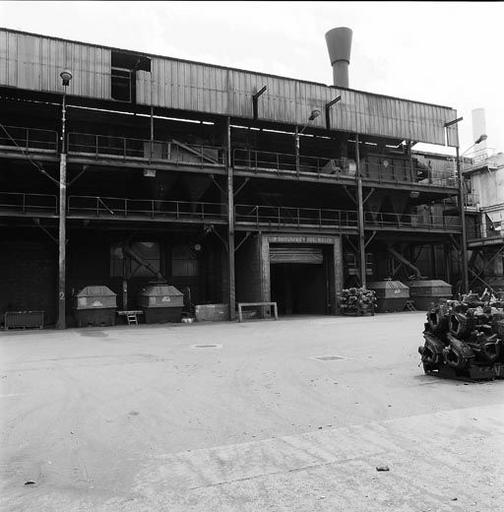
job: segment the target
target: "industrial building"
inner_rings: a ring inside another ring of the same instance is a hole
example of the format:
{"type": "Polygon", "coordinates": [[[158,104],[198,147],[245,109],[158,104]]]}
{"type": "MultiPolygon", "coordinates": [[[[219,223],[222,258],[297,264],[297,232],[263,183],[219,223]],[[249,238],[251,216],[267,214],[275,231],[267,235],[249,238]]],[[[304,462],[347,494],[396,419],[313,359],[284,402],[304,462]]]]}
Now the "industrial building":
{"type": "Polygon", "coordinates": [[[44,310],[46,324],[73,325],[74,294],[90,284],[108,286],[117,296],[119,310],[136,309],[138,292],[156,275],[183,292],[187,304],[224,304],[233,319],[237,302],[277,302],[280,314],[336,314],[338,294],[342,288],[390,278],[404,281],[421,276],[447,281],[457,292],[464,288],[465,235],[459,209],[461,193],[456,159],[414,152],[416,142],[458,147],[457,112],[452,108],[349,89],[348,71],[351,31],[339,28],[326,34],[335,83],[327,85],[4,29],[0,29],[0,281],[0,311],[44,310]]]}
{"type": "Polygon", "coordinates": [[[475,289],[486,288],[493,291],[504,290],[504,154],[488,147],[486,141],[486,125],[484,108],[473,109],[473,135],[476,142],[470,158],[463,160],[462,170],[466,192],[465,210],[469,263],[469,287],[475,289]]]}

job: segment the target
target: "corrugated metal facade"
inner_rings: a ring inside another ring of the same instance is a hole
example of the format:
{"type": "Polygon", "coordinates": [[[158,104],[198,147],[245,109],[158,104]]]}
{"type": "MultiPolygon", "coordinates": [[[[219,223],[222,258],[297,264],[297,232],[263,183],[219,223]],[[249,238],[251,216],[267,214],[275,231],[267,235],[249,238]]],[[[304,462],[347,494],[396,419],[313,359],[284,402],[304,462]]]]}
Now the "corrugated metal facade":
{"type": "Polygon", "coordinates": [[[68,94],[101,99],[111,99],[111,86],[110,82],[111,64],[111,50],[77,43],[56,40],[33,35],[21,34],[0,30],[0,85],[24,89],[58,93],[62,92],[61,80],[59,75],[62,70],[67,68],[71,70],[74,77],[69,86],[68,94]]]}
{"type": "MultiPolygon", "coordinates": [[[[259,99],[259,118],[275,122],[304,125],[314,107],[324,112],[325,104],[341,94],[342,100],[332,107],[330,113],[331,129],[437,144],[445,144],[444,123],[458,117],[455,109],[371,94],[359,91],[346,90],[284,78],[161,57],[151,57],[151,72],[137,71],[137,103],[177,109],[247,118],[252,118],[252,95],[266,85],[268,90],[259,99]]],[[[61,92],[60,71],[68,67],[74,75],[68,94],[111,100],[111,49],[53,39],[45,37],[0,30],[0,85],[53,92],[61,92]]],[[[458,145],[457,129],[454,125],[450,128],[449,145],[458,145]]],[[[325,129],[325,116],[321,115],[311,125],[325,129]]]]}

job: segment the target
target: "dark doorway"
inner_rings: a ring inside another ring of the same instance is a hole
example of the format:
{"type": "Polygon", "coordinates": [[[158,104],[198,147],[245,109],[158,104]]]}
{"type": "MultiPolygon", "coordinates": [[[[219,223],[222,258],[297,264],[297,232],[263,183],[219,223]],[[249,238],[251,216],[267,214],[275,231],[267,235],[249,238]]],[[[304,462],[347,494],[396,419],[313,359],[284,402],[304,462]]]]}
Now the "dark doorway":
{"type": "Polygon", "coordinates": [[[321,264],[289,263],[276,263],[270,265],[271,300],[277,302],[279,315],[303,314],[326,314],[328,305],[328,289],[325,265],[321,264]]]}

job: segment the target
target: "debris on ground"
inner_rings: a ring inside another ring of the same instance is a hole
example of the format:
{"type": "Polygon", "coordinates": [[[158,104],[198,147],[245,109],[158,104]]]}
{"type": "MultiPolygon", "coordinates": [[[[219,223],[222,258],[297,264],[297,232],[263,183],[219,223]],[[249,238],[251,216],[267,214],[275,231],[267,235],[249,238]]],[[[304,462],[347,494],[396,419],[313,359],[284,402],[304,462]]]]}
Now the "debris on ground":
{"type": "Polygon", "coordinates": [[[425,373],[454,378],[463,378],[473,380],[491,380],[504,377],[504,292],[495,295],[486,291],[480,296],[472,292],[462,296],[460,300],[442,300],[427,312],[427,321],[424,325],[424,345],[418,348],[425,373]]]}
{"type": "Polygon", "coordinates": [[[376,467],[376,470],[380,472],[388,472],[390,470],[388,466],[386,465],[380,465],[376,467]]]}
{"type": "Polygon", "coordinates": [[[36,482],[32,480],[29,480],[25,482],[24,485],[26,486],[31,485],[35,485],[36,483],[36,482]]]}

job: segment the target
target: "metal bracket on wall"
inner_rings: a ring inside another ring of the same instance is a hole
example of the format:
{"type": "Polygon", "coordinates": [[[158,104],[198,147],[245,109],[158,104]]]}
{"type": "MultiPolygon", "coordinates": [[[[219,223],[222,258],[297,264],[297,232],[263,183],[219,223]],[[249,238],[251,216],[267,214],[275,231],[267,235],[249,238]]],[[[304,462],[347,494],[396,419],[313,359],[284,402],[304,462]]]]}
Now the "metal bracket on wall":
{"type": "Polygon", "coordinates": [[[376,235],[377,232],[375,231],[373,231],[369,237],[367,241],[365,241],[365,248],[369,247],[368,246],[372,241],[376,235]]]}
{"type": "Polygon", "coordinates": [[[364,205],[367,201],[375,191],[375,188],[371,188],[371,189],[368,193],[363,200],[363,203],[364,205]]]}
{"type": "Polygon", "coordinates": [[[234,197],[236,197],[243,188],[247,185],[250,180],[251,179],[247,177],[234,192],[234,197]]]}
{"type": "Polygon", "coordinates": [[[330,108],[341,100],[341,95],[339,95],[325,105],[326,126],[327,131],[331,129],[330,122],[330,108]]]}
{"type": "Polygon", "coordinates": [[[346,185],[344,185],[343,188],[348,197],[351,199],[354,204],[357,204],[357,200],[349,191],[346,185]]]}
{"type": "Polygon", "coordinates": [[[453,235],[454,234],[450,234],[450,238],[451,240],[453,245],[458,252],[462,251],[461,250],[460,246],[453,235]]]}
{"type": "Polygon", "coordinates": [[[229,252],[228,244],[227,242],[215,228],[216,227],[213,224],[209,225],[204,225],[204,231],[206,235],[212,233],[216,235],[223,244],[227,252],[228,250],[229,252]]]}
{"type": "Polygon", "coordinates": [[[251,232],[246,232],[245,236],[242,238],[240,242],[236,245],[234,250],[235,252],[235,254],[238,250],[246,241],[251,235],[251,232]]]}
{"type": "Polygon", "coordinates": [[[358,254],[359,252],[359,250],[356,245],[354,245],[350,238],[350,235],[348,235],[344,234],[343,237],[346,238],[347,241],[351,248],[354,252],[354,253],[358,254]]]}
{"type": "Polygon", "coordinates": [[[253,108],[253,116],[254,120],[258,120],[258,100],[261,95],[267,90],[267,86],[264,86],[252,96],[253,108]]]}
{"type": "MultiPolygon", "coordinates": [[[[51,240],[57,244],[59,244],[59,239],[50,232],[46,227],[42,225],[39,218],[33,218],[33,220],[34,224],[40,228],[51,240]]],[[[68,239],[66,239],[66,244],[68,243],[68,239]]]]}
{"type": "Polygon", "coordinates": [[[222,194],[226,194],[226,192],[221,186],[218,182],[213,174],[211,174],[210,177],[213,182],[222,194]]]}
{"type": "Polygon", "coordinates": [[[83,165],[82,168],[81,172],[80,172],[67,184],[67,188],[68,188],[74,184],[88,169],[90,167],[87,165],[83,165]]]}

